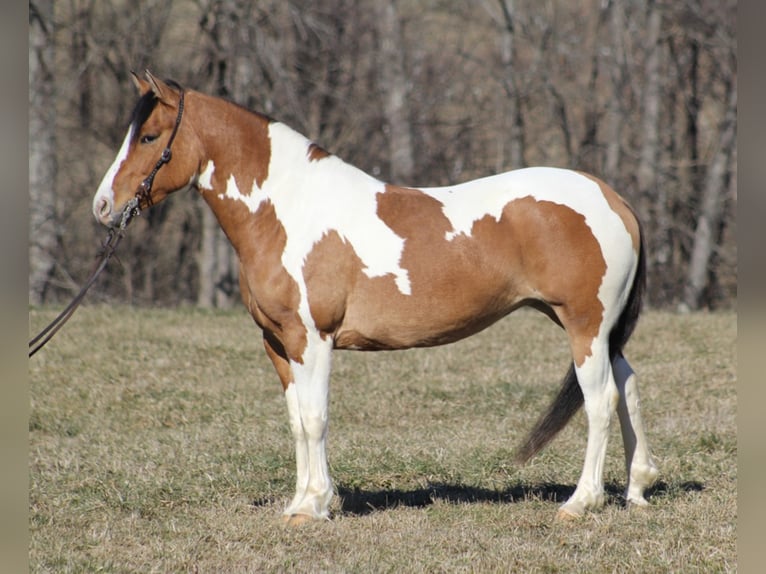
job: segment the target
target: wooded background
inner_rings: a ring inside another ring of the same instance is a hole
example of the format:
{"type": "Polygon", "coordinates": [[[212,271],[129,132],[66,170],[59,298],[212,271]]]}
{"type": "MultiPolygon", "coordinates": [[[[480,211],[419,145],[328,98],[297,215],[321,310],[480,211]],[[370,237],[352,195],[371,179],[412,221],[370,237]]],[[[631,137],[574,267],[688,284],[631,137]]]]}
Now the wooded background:
{"type": "MultiPolygon", "coordinates": [[[[588,171],[606,180],[635,206],[645,227],[649,257],[649,302],[652,306],[688,309],[735,307],[737,284],[736,210],[737,198],[736,115],[737,103],[736,0],[477,0],[466,2],[443,0],[258,0],[36,0],[29,3],[29,65],[30,305],[62,301],[72,296],[88,274],[104,233],[90,213],[92,195],[122,142],[137,95],[128,74],[148,68],[187,87],[228,98],[283,121],[347,161],[384,180],[414,186],[446,185],[529,165],[551,165],[588,171]]],[[[212,214],[194,191],[144,211],[132,225],[118,255],[89,297],[144,305],[230,306],[238,300],[237,262],[212,214]]]]}

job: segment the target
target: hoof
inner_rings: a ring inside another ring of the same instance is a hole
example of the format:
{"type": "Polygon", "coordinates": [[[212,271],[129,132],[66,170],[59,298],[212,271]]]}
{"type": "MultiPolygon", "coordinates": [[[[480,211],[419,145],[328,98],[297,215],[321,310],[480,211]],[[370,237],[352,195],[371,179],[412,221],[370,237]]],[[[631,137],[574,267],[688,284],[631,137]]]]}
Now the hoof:
{"type": "Polygon", "coordinates": [[[642,511],[648,509],[650,505],[649,504],[644,497],[639,499],[628,499],[626,505],[628,510],[635,510],[642,511]]]}
{"type": "Polygon", "coordinates": [[[309,515],[305,514],[293,514],[289,515],[283,515],[282,520],[283,524],[288,527],[297,527],[309,522],[312,522],[316,520],[315,518],[309,515]]]}
{"type": "Polygon", "coordinates": [[[563,507],[558,509],[555,519],[555,521],[559,523],[570,523],[574,521],[578,520],[582,518],[583,514],[577,513],[573,511],[563,507]]]}

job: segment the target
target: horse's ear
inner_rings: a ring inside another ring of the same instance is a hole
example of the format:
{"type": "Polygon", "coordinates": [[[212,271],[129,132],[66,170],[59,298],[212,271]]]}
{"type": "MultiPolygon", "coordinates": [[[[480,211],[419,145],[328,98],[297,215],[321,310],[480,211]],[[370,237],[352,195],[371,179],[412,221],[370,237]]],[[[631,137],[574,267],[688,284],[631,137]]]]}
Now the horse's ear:
{"type": "Polygon", "coordinates": [[[149,83],[143,79],[138,76],[135,72],[131,71],[131,78],[138,91],[140,95],[143,95],[152,89],[149,83]]]}
{"type": "Polygon", "coordinates": [[[147,69],[145,72],[146,79],[151,89],[157,98],[162,102],[168,103],[173,100],[169,95],[173,92],[172,88],[163,81],[156,77],[147,69]]]}

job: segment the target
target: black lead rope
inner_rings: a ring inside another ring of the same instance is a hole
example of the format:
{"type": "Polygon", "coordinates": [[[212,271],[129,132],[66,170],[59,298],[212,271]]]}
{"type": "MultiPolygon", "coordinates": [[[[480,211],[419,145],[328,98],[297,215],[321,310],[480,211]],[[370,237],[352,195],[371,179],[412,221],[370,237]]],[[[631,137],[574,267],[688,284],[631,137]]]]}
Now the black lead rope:
{"type": "Polygon", "coordinates": [[[31,357],[49,341],[71,316],[83,300],[87,292],[109,261],[123,237],[128,224],[136,216],[140,214],[142,199],[147,207],[152,205],[151,192],[155,176],[162,166],[170,162],[172,157],[171,146],[177,134],[182,118],[184,110],[184,99],[185,93],[181,89],[179,101],[177,117],[167,144],[152,171],[141,183],[135,197],[128,202],[123,211],[120,224],[117,228],[109,228],[107,239],[103,246],[102,258],[80,291],[70,303],[51,323],[29,342],[29,357],[31,357]]]}
{"type": "Polygon", "coordinates": [[[79,292],[69,304],[54,320],[29,342],[29,357],[31,357],[45,345],[68,320],[79,306],[89,289],[106,266],[109,260],[115,252],[125,233],[126,227],[131,220],[140,213],[139,208],[139,201],[137,197],[128,202],[123,212],[119,227],[109,229],[108,235],[103,247],[101,260],[95,268],[88,279],[79,292]]]}

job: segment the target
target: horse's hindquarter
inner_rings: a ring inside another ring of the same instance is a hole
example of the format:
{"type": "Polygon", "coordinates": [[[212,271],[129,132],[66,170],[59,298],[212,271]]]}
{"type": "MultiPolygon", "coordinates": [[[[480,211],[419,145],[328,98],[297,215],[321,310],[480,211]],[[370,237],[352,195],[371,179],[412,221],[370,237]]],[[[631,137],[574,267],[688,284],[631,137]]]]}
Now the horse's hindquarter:
{"type": "MultiPolygon", "coordinates": [[[[449,188],[416,190],[387,186],[376,195],[378,221],[404,241],[397,253],[381,253],[381,257],[398,261],[398,270],[382,273],[370,273],[369,253],[364,262],[358,255],[354,243],[335,231],[326,234],[307,257],[304,271],[310,308],[318,329],[333,334],[337,348],[402,348],[451,342],[479,331],[527,301],[537,300],[549,305],[569,305],[574,314],[588,314],[586,307],[598,304],[598,292],[607,267],[602,243],[621,233],[624,246],[632,242],[604,197],[602,190],[591,180],[573,172],[538,168],[507,173],[449,188]],[[591,226],[600,227],[595,234],[591,226]]],[[[375,243],[376,226],[370,226],[367,241],[375,243]]]]}

